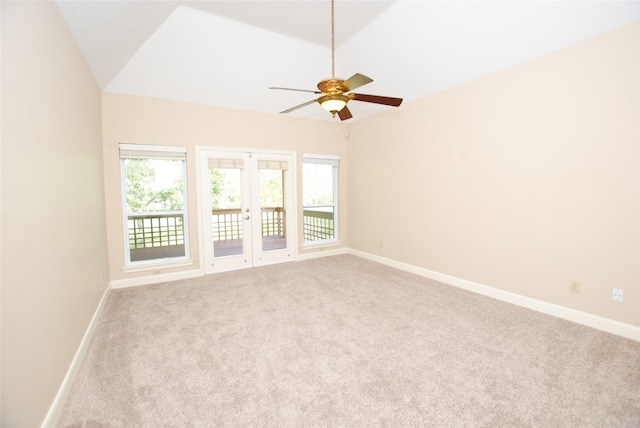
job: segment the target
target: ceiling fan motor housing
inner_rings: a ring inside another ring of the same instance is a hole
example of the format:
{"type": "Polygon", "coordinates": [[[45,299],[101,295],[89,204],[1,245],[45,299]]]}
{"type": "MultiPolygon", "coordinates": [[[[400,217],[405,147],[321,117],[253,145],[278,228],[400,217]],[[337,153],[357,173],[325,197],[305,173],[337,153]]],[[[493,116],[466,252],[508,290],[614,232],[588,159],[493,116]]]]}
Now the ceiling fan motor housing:
{"type": "Polygon", "coordinates": [[[324,94],[341,94],[349,89],[344,87],[343,86],[344,80],[339,78],[331,78],[320,81],[317,85],[318,89],[324,94]]]}

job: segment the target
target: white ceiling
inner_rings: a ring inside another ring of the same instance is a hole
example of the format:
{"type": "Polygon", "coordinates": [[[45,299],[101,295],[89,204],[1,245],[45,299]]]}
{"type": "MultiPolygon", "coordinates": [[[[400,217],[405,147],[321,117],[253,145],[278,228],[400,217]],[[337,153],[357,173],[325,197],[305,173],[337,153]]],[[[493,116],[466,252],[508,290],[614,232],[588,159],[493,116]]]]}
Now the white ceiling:
{"type": "MultiPolygon", "coordinates": [[[[267,89],[276,86],[314,90],[318,81],[331,76],[331,0],[185,1],[57,1],[58,5],[99,84],[106,91],[185,101],[236,109],[275,113],[314,98],[314,94],[267,89]]],[[[357,72],[370,76],[375,81],[355,92],[404,98],[405,103],[510,67],[612,29],[640,18],[640,1],[485,1],[335,0],[336,75],[345,79],[357,72]]],[[[352,101],[349,106],[355,120],[392,107],[352,101]]],[[[330,120],[331,116],[315,103],[289,115],[330,120]]]]}

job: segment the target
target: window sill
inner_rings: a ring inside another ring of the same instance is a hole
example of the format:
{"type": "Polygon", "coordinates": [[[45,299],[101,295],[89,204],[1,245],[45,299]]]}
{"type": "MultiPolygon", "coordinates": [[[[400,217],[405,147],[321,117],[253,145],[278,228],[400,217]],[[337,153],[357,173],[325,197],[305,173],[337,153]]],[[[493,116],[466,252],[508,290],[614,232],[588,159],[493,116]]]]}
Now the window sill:
{"type": "Polygon", "coordinates": [[[303,249],[312,249],[320,247],[324,247],[339,246],[344,244],[341,240],[326,240],[324,241],[314,241],[306,243],[303,243],[303,249]]]}
{"type": "Polygon", "coordinates": [[[177,267],[188,266],[193,265],[193,259],[185,259],[183,260],[177,260],[159,261],[146,263],[134,264],[122,267],[122,273],[128,273],[150,271],[161,269],[172,268],[177,267]]]}

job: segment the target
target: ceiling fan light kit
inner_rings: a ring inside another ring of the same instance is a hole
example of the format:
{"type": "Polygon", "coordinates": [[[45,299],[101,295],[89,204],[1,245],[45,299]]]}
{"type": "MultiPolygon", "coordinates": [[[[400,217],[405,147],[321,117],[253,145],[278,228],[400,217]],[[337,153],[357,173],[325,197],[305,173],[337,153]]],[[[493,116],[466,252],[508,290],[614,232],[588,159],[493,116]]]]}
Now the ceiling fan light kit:
{"type": "Polygon", "coordinates": [[[372,82],[372,79],[364,75],[357,73],[346,80],[335,77],[335,48],[334,25],[334,0],[331,0],[331,23],[332,73],[332,77],[321,81],[317,85],[320,92],[308,90],[277,87],[271,87],[268,89],[280,89],[314,93],[322,95],[319,98],[309,101],[280,112],[281,114],[288,113],[311,104],[317,102],[334,117],[337,113],[341,120],[346,120],[352,117],[347,105],[349,100],[365,102],[397,107],[402,103],[402,99],[398,98],[351,93],[347,94],[347,92],[372,82]]]}
{"type": "Polygon", "coordinates": [[[324,109],[334,115],[343,109],[346,105],[350,97],[342,94],[329,94],[321,97],[317,100],[324,109]]]}

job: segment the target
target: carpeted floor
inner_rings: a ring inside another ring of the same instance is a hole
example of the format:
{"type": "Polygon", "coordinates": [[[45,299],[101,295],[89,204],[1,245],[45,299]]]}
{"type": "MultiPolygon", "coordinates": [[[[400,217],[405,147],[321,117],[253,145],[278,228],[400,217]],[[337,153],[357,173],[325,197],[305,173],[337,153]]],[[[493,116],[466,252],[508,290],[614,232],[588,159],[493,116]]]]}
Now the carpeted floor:
{"type": "Polygon", "coordinates": [[[201,278],[112,291],[59,423],[61,427],[406,427],[416,426],[515,427],[640,427],[640,343],[465,291],[352,256],[344,255],[212,275],[201,278]]]}

